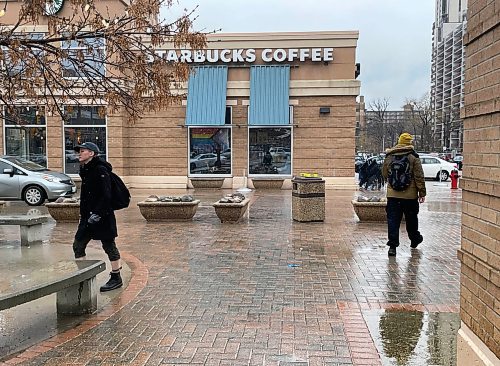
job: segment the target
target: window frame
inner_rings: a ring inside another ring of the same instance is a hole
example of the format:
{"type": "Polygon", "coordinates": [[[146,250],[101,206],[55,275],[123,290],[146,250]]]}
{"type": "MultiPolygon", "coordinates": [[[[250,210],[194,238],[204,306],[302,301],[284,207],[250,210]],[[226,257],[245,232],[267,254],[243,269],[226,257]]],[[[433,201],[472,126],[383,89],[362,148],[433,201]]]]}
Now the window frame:
{"type": "MultiPolygon", "coordinates": [[[[71,47],[71,42],[79,42],[75,40],[67,40],[61,41],[60,48],[66,50],[70,51],[74,51],[81,50],[86,51],[87,47],[83,46],[79,46],[71,47]],[[69,42],[69,46],[65,48],[65,43],[69,42]]],[[[97,47],[97,49],[103,49],[104,53],[104,57],[102,61],[103,69],[103,76],[94,76],[95,79],[100,79],[106,77],[107,70],[104,61],[106,57],[106,39],[102,37],[94,37],[93,40],[98,38],[102,39],[102,47],[97,47]]],[[[69,80],[90,79],[86,76],[64,76],[64,72],[66,68],[65,69],[61,63],[61,77],[65,79],[69,80]]],[[[64,61],[66,59],[63,59],[63,63],[64,61]]]]}
{"type": "MultiPolygon", "coordinates": [[[[187,126],[188,130],[187,131],[187,176],[190,178],[229,178],[233,177],[233,158],[232,154],[233,150],[233,127],[232,122],[231,124],[217,125],[199,125],[187,126]],[[231,159],[230,174],[209,174],[191,173],[190,163],[191,147],[191,130],[198,128],[211,128],[230,129],[230,143],[231,155],[231,159]]],[[[232,108],[231,110],[231,119],[232,117],[232,108]]]]}
{"type": "MultiPolygon", "coordinates": [[[[41,36],[41,39],[45,38],[47,32],[43,31],[35,31],[31,32],[24,32],[26,33],[20,32],[15,33],[11,36],[16,37],[17,34],[24,35],[29,35],[30,37],[34,35],[37,36],[41,36]]],[[[6,51],[10,48],[1,45],[0,49],[3,54],[4,52],[4,58],[2,61],[0,67],[1,65],[2,70],[7,71],[7,67],[6,63],[7,63],[5,51],[6,51]]],[[[41,50],[38,50],[38,55],[43,55],[45,51],[41,50]]],[[[9,73],[8,72],[9,76],[14,77],[18,75],[20,73],[13,74],[9,73]]],[[[20,78],[23,78],[22,74],[20,78]]],[[[25,61],[21,61],[22,63],[25,61]]],[[[35,53],[35,51],[32,52],[35,53]]]]}
{"type": "MultiPolygon", "coordinates": [[[[44,141],[45,153],[46,167],[50,166],[49,165],[49,161],[47,145],[47,121],[45,112],[44,110],[45,120],[45,124],[26,124],[21,126],[14,124],[7,124],[5,116],[6,114],[6,105],[2,106],[3,112],[3,119],[2,117],[3,127],[2,131],[3,135],[3,147],[2,151],[3,155],[7,155],[7,144],[6,139],[7,135],[6,132],[7,128],[45,128],[45,136],[44,141]]],[[[13,106],[17,108],[20,107],[25,107],[34,108],[38,106],[24,105],[20,104],[13,106]]],[[[43,105],[42,108],[46,108],[43,105]]]]}
{"type": "MultiPolygon", "coordinates": [[[[93,125],[71,124],[67,125],[64,118],[61,120],[62,124],[62,157],[63,173],[73,178],[80,175],[77,173],[66,173],[66,153],[65,128],[105,128],[105,144],[106,148],[104,153],[107,161],[109,156],[108,153],[109,148],[108,143],[108,113],[106,113],[104,117],[105,125],[93,125]]],[[[63,107],[63,112],[66,107],[80,108],[81,107],[93,107],[97,108],[102,107],[106,108],[106,105],[97,105],[99,106],[91,105],[67,105],[63,107]]]]}
{"type": "Polygon", "coordinates": [[[279,178],[288,179],[293,177],[293,164],[294,160],[293,157],[294,129],[292,124],[288,125],[249,125],[247,129],[247,172],[248,172],[247,176],[250,178],[269,178],[274,177],[279,178]],[[250,173],[250,129],[275,129],[277,128],[288,128],[291,130],[290,139],[290,174],[256,174],[250,173]]]}

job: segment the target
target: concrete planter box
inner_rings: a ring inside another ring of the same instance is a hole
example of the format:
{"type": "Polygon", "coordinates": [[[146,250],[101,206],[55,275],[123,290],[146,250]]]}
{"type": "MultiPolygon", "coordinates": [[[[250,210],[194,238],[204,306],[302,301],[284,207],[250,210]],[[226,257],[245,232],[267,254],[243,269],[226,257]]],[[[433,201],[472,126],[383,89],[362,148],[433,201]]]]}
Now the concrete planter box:
{"type": "Polygon", "coordinates": [[[64,203],[46,203],[45,205],[47,208],[50,215],[58,222],[78,222],[80,218],[80,204],[77,202],[68,202],[64,203]]]}
{"type": "Polygon", "coordinates": [[[354,210],[360,221],[374,221],[383,222],[387,221],[386,212],[387,201],[381,202],[359,202],[353,199],[352,203],[354,210]]]}
{"type": "Polygon", "coordinates": [[[222,223],[227,222],[237,222],[242,218],[246,211],[249,203],[249,199],[246,199],[239,203],[223,203],[217,202],[213,204],[213,206],[218,217],[222,223]]]}
{"type": "Polygon", "coordinates": [[[143,217],[148,221],[187,221],[193,218],[197,210],[200,200],[195,200],[191,202],[139,202],[137,204],[143,217]]]}
{"type": "Polygon", "coordinates": [[[252,183],[255,189],[281,189],[284,181],[284,179],[276,178],[252,178],[252,183]]]}
{"type": "Polygon", "coordinates": [[[224,178],[191,178],[190,177],[191,183],[195,189],[198,188],[205,188],[216,189],[221,188],[224,182],[224,178]]]}

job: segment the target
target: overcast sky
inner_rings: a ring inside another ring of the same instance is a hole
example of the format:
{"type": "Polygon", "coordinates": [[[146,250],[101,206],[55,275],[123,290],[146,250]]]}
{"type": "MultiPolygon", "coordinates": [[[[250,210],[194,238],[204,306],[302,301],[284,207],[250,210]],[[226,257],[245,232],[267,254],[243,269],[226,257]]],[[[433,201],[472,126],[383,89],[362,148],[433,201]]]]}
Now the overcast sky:
{"type": "Polygon", "coordinates": [[[430,90],[430,75],[432,26],[434,19],[435,0],[237,0],[178,0],[180,5],[174,7],[167,12],[163,12],[164,17],[168,19],[180,14],[184,8],[192,9],[199,4],[197,12],[198,18],[195,24],[195,29],[208,31],[219,29],[223,32],[279,32],[302,31],[334,31],[357,30],[359,34],[356,61],[361,63],[361,95],[365,96],[366,103],[378,98],[389,97],[391,110],[400,110],[406,98],[419,98],[430,90]]]}

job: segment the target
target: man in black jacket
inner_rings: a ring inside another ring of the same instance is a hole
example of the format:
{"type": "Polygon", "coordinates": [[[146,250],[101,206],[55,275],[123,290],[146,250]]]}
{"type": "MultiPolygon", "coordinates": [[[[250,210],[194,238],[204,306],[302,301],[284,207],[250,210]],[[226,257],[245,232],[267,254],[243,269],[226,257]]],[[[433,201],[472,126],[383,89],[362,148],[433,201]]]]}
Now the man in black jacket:
{"type": "Polygon", "coordinates": [[[76,146],[75,151],[79,154],[80,170],[79,174],[82,180],[80,199],[80,220],[73,245],[74,254],[76,259],[85,259],[87,244],[92,240],[99,240],[111,263],[110,279],[106,284],[100,287],[101,292],[109,291],[122,287],[120,255],[115,243],[115,239],[118,235],[115,215],[111,203],[111,188],[110,173],[113,167],[107,162],[102,160],[98,157],[99,149],[95,143],[86,142],[76,146]]]}

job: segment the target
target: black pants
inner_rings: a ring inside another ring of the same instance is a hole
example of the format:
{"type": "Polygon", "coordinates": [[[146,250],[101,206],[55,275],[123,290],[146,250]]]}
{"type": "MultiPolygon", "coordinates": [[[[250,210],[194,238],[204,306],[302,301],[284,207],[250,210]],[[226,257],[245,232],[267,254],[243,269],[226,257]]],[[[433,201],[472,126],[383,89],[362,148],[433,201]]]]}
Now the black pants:
{"type": "Polygon", "coordinates": [[[388,227],[388,240],[387,245],[390,246],[395,247],[399,246],[399,230],[403,215],[404,214],[406,222],[406,230],[411,241],[418,241],[421,235],[418,229],[418,222],[419,204],[417,199],[388,198],[386,208],[388,227]]]}
{"type": "MultiPolygon", "coordinates": [[[[88,244],[92,239],[90,233],[84,233],[79,239],[75,239],[73,243],[73,249],[75,258],[80,258],[86,255],[85,251],[88,244]]],[[[101,240],[103,250],[106,252],[110,261],[115,261],[120,259],[120,254],[114,240],[101,240]]]]}

